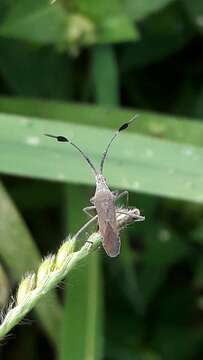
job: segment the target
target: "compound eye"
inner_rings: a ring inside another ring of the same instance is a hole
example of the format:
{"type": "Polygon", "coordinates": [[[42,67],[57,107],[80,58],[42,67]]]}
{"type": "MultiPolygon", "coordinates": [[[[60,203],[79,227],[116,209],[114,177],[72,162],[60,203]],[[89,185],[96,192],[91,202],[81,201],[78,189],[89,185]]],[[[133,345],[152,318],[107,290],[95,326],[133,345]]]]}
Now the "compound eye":
{"type": "Polygon", "coordinates": [[[115,199],[116,197],[117,199],[117,197],[119,193],[118,191],[112,191],[112,193],[115,199]]]}

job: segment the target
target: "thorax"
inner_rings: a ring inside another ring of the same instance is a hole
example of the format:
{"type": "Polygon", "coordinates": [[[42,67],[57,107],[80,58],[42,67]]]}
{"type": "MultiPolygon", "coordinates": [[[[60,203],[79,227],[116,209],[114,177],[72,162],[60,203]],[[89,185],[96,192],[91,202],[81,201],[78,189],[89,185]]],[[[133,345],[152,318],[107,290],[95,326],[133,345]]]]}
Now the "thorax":
{"type": "Polygon", "coordinates": [[[101,175],[99,174],[96,178],[96,189],[95,194],[92,200],[97,208],[98,203],[99,204],[102,203],[105,205],[107,204],[105,203],[113,202],[114,197],[107,184],[106,183],[105,178],[101,175]]]}

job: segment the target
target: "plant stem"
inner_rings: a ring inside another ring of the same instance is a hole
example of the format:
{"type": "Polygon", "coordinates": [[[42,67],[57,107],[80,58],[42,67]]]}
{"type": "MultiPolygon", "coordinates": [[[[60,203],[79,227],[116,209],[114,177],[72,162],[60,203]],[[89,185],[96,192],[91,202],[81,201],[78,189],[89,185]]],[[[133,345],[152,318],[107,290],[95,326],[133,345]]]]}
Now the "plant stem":
{"type": "MultiPolygon", "coordinates": [[[[74,251],[76,239],[75,237],[70,238],[63,243],[56,254],[48,256],[41,264],[36,273],[29,274],[20,282],[16,295],[16,299],[12,300],[7,313],[4,317],[0,327],[0,340],[17,324],[21,321],[24,317],[38,302],[45,294],[56,286],[69,272],[73,268],[85,257],[98,248],[101,243],[102,238],[99,232],[94,232],[87,240],[80,250],[74,251]]],[[[138,209],[122,209],[122,214],[117,214],[118,227],[121,228],[135,221],[145,220],[141,217],[138,209]]]]}

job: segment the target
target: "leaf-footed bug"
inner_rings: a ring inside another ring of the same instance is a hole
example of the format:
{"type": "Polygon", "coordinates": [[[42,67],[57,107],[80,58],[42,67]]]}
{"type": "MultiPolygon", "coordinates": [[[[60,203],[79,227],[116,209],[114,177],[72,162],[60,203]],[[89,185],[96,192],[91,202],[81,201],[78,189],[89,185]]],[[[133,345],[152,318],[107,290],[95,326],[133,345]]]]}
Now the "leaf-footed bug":
{"type": "MultiPolygon", "coordinates": [[[[93,205],[83,209],[87,214],[91,216],[90,211],[96,209],[98,217],[99,232],[101,233],[103,239],[102,244],[108,256],[115,257],[119,255],[120,251],[120,241],[118,228],[116,218],[116,210],[115,201],[122,197],[126,196],[126,201],[128,204],[128,191],[124,191],[119,194],[111,191],[106,183],[106,181],[103,175],[103,169],[105,160],[107,156],[108,151],[112,143],[119,133],[127,128],[131,122],[139,115],[135,114],[129,121],[125,123],[116,131],[106,147],[101,159],[99,171],[96,169],[92,162],[84,152],[77,145],[67,138],[63,136],[59,136],[48,134],[44,134],[47,136],[55,139],[60,142],[67,142],[79,151],[82,156],[87,162],[91,168],[95,177],[96,183],[96,188],[95,195],[89,200],[93,205]]],[[[145,219],[140,215],[138,209],[138,213],[136,218],[137,222],[145,219]]]]}

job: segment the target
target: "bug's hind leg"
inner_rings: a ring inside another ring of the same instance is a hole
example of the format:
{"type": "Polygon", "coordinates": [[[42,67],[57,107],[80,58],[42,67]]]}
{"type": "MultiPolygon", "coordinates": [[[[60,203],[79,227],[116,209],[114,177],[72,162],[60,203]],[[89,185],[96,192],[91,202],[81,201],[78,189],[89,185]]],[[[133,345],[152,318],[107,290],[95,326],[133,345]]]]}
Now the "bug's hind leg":
{"type": "Polygon", "coordinates": [[[116,196],[115,200],[117,201],[117,200],[125,197],[125,207],[128,208],[129,196],[129,194],[127,190],[124,191],[117,195],[116,196]]]}
{"type": "Polygon", "coordinates": [[[84,208],[83,207],[83,211],[90,217],[93,218],[95,215],[95,211],[96,207],[94,206],[89,206],[84,208]],[[94,214],[91,213],[92,210],[94,210],[94,214]]]}

